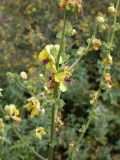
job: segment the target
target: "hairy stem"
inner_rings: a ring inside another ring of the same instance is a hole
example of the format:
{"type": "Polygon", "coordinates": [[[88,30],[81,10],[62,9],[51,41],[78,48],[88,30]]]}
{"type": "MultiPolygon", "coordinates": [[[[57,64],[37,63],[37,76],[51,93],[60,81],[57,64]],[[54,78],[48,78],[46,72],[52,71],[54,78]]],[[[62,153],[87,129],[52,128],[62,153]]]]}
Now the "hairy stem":
{"type": "MultiPolygon", "coordinates": [[[[50,142],[49,151],[48,160],[52,160],[54,147],[55,146],[54,142],[55,136],[55,119],[57,114],[58,106],[54,105],[52,108],[51,115],[51,122],[50,135],[51,133],[50,138],[50,142]]],[[[64,12],[64,24],[63,28],[62,35],[60,43],[60,47],[57,58],[56,66],[57,70],[59,69],[59,65],[60,57],[63,53],[64,55],[65,49],[65,43],[64,45],[65,41],[66,25],[67,20],[66,16],[66,12],[64,12]]],[[[55,99],[60,99],[60,91],[58,91],[58,87],[56,83],[56,86],[54,90],[54,93],[53,94],[55,99]]]]}
{"type": "Polygon", "coordinates": [[[65,49],[64,47],[66,46],[64,44],[65,40],[66,26],[67,20],[66,16],[66,12],[64,12],[64,24],[63,28],[62,35],[60,43],[60,47],[57,58],[56,67],[58,70],[59,68],[59,63],[61,54],[65,54],[63,53],[65,49]]]}
{"type": "Polygon", "coordinates": [[[48,157],[49,155],[48,160],[52,160],[53,155],[54,143],[55,127],[55,108],[53,105],[52,109],[52,113],[51,122],[51,129],[50,133],[51,131],[50,140],[50,144],[49,148],[50,146],[49,151],[49,153],[48,157]]]}

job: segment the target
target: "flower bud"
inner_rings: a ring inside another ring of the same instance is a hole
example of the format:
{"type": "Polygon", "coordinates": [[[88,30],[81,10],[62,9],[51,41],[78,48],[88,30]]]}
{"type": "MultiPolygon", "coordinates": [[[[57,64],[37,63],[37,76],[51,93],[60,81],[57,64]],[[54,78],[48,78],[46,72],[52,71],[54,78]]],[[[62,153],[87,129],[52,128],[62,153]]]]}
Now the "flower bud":
{"type": "Polygon", "coordinates": [[[41,110],[41,115],[44,115],[45,113],[45,109],[43,107],[41,110]]]}
{"type": "Polygon", "coordinates": [[[106,26],[104,24],[100,24],[98,27],[98,31],[101,33],[105,31],[106,30],[106,26]]]}
{"type": "Polygon", "coordinates": [[[76,35],[77,33],[76,29],[73,29],[72,32],[72,36],[76,35]]]}
{"type": "Polygon", "coordinates": [[[27,73],[23,71],[20,73],[20,76],[21,78],[26,80],[27,78],[27,73]]]}
{"type": "Polygon", "coordinates": [[[96,21],[100,24],[105,22],[105,20],[103,16],[98,16],[96,19],[96,21]]]}
{"type": "Polygon", "coordinates": [[[10,120],[10,116],[6,115],[8,116],[5,116],[5,120],[9,121],[10,120]]]}
{"type": "Polygon", "coordinates": [[[113,61],[112,60],[112,55],[111,57],[110,53],[103,59],[102,63],[104,67],[108,67],[108,68],[112,65],[113,61]]]}
{"type": "Polygon", "coordinates": [[[40,77],[44,77],[43,74],[39,74],[40,77]]]}
{"type": "Polygon", "coordinates": [[[114,14],[116,11],[115,7],[113,6],[115,5],[111,5],[110,7],[109,5],[108,11],[109,13],[114,14]]]}

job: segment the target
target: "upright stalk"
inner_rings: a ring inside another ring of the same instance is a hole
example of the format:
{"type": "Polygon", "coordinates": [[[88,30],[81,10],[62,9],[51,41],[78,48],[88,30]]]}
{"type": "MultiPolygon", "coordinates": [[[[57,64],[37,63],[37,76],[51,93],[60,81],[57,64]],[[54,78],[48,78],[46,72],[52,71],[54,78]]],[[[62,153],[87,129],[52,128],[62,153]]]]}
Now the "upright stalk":
{"type": "Polygon", "coordinates": [[[52,115],[51,120],[51,124],[50,133],[51,131],[50,135],[51,133],[50,138],[50,142],[49,151],[48,160],[52,160],[53,154],[54,144],[55,146],[54,142],[55,130],[55,111],[56,113],[55,109],[56,111],[55,106],[53,106],[52,108],[51,117],[52,115]]]}
{"type": "MultiPolygon", "coordinates": [[[[92,118],[89,114],[89,117],[87,123],[86,123],[84,131],[80,134],[78,141],[75,148],[76,148],[77,152],[79,148],[82,140],[90,124],[92,120],[92,118]]],[[[117,14],[120,2],[120,0],[118,0],[116,6],[116,11],[114,17],[114,21],[113,26],[115,26],[117,22],[117,14]]],[[[96,99],[95,104],[93,106],[93,110],[96,108],[99,97],[101,93],[101,87],[99,87],[98,94],[97,98],[96,99]]],[[[116,30],[113,28],[110,42],[112,44],[114,39],[116,30]]],[[[79,60],[78,60],[71,66],[73,67],[78,64],[79,60]]],[[[76,157],[72,154],[70,159],[73,160],[74,157],[76,157]]],[[[102,76],[104,75],[105,71],[104,69],[102,76]]],[[[94,34],[93,35],[94,37],[94,34]]]]}
{"type": "MultiPolygon", "coordinates": [[[[49,151],[48,160],[52,160],[54,147],[55,146],[54,142],[55,136],[55,119],[57,114],[58,106],[54,105],[52,108],[51,115],[51,121],[50,136],[50,140],[49,151]]],[[[57,70],[59,70],[59,65],[60,57],[63,53],[64,55],[65,47],[65,43],[64,45],[65,41],[66,25],[67,20],[66,17],[66,12],[64,12],[64,24],[63,28],[62,35],[60,43],[60,47],[57,58],[56,65],[57,70]]],[[[55,99],[59,99],[60,97],[60,91],[58,91],[58,87],[57,84],[56,84],[53,95],[55,99]]]]}
{"type": "Polygon", "coordinates": [[[60,43],[60,47],[57,58],[56,67],[58,71],[59,67],[59,63],[61,54],[65,54],[63,53],[65,49],[64,47],[65,47],[64,43],[65,41],[65,37],[66,29],[67,17],[66,19],[67,15],[65,14],[67,14],[65,10],[64,15],[64,24],[63,28],[62,35],[60,43]]]}
{"type": "Polygon", "coordinates": [[[116,30],[115,27],[117,20],[117,14],[120,2],[120,0],[118,0],[116,6],[116,10],[114,18],[113,29],[112,36],[111,34],[111,39],[110,43],[112,44],[113,42],[116,30]]]}
{"type": "MultiPolygon", "coordinates": [[[[88,129],[91,122],[93,118],[91,115],[91,112],[88,118],[88,121],[86,122],[84,130],[83,130],[78,139],[77,143],[75,147],[75,150],[78,151],[81,144],[83,138],[87,130],[88,129]]],[[[101,89],[99,88],[97,97],[92,109],[92,111],[96,108],[97,102],[101,93],[101,89]]],[[[69,159],[73,160],[74,159],[76,155],[72,154],[71,153],[71,158],[69,159]]]]}

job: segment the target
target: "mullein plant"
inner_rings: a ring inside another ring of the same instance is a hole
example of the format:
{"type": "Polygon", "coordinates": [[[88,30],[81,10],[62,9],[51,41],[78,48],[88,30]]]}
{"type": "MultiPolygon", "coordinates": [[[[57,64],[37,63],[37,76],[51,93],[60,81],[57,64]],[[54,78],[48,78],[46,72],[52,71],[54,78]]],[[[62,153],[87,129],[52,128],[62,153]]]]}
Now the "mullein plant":
{"type": "MultiPolygon", "coordinates": [[[[59,112],[62,107],[63,107],[64,103],[61,99],[61,93],[66,92],[70,84],[74,83],[74,79],[72,78],[76,65],[78,65],[81,59],[87,54],[92,51],[97,51],[103,48],[102,58],[100,62],[100,65],[102,72],[100,80],[99,89],[94,91],[90,94],[90,103],[92,107],[91,111],[90,111],[87,123],[82,125],[82,128],[79,130],[80,134],[78,141],[70,145],[68,149],[68,159],[76,159],[77,152],[79,152],[79,148],[82,140],[91,122],[97,118],[97,112],[96,107],[97,103],[102,91],[108,88],[112,88],[112,78],[110,74],[110,69],[113,62],[111,54],[110,54],[113,50],[114,45],[113,45],[115,34],[118,28],[117,17],[120,0],[117,1],[116,8],[112,3],[108,9],[108,11],[112,16],[114,20],[114,23],[111,29],[111,37],[108,42],[104,43],[96,37],[98,32],[103,33],[106,29],[106,25],[107,21],[103,14],[99,14],[96,18],[96,23],[95,27],[94,32],[91,38],[87,40],[88,44],[86,47],[81,47],[77,50],[76,54],[77,58],[73,64],[69,65],[69,57],[65,54],[66,44],[66,37],[71,36],[76,34],[76,29],[67,27],[67,17],[71,14],[81,14],[83,11],[83,5],[81,0],[59,0],[59,6],[60,10],[64,13],[64,23],[62,32],[58,36],[60,39],[60,44],[52,44],[46,45],[44,49],[40,53],[37,59],[37,62],[42,65],[45,69],[49,73],[46,79],[42,73],[40,76],[43,80],[44,84],[44,92],[37,95],[32,91],[31,86],[28,82],[28,76],[26,72],[22,71],[19,76],[11,73],[7,73],[8,78],[16,82],[24,89],[30,93],[31,97],[27,101],[24,108],[29,114],[31,119],[36,116],[44,114],[45,110],[42,104],[42,99],[46,96],[50,96],[50,100],[52,105],[51,110],[51,116],[50,135],[48,156],[48,160],[53,160],[53,154],[55,146],[55,137],[56,137],[55,133],[56,129],[57,131],[56,124],[59,120],[60,125],[64,125],[59,118],[60,113],[59,112]]],[[[21,135],[13,123],[15,120],[17,123],[21,123],[22,119],[20,116],[20,111],[14,104],[10,104],[5,106],[3,110],[1,109],[4,116],[4,121],[10,121],[12,127],[14,131],[20,139],[23,139],[21,135]]],[[[41,126],[34,129],[34,135],[40,140],[47,134],[45,129],[41,126]]],[[[25,142],[25,144],[39,159],[44,160],[46,159],[38,153],[25,142]]],[[[3,135],[5,129],[5,125],[2,118],[0,120],[0,131],[3,135]]],[[[2,96],[2,89],[0,89],[0,96],[2,96]]]]}

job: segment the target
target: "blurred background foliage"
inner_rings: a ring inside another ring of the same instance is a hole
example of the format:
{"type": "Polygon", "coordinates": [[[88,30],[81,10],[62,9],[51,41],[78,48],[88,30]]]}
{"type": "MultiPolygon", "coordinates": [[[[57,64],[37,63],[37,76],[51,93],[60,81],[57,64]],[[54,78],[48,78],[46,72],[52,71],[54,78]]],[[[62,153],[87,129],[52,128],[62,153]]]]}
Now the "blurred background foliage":
{"type": "MultiPolygon", "coordinates": [[[[24,118],[21,124],[18,128],[25,139],[30,145],[34,145],[36,150],[47,157],[48,139],[46,138],[40,141],[32,139],[30,135],[32,129],[39,125],[45,127],[49,136],[49,127],[50,123],[49,118],[50,117],[49,113],[50,107],[46,108],[46,113],[44,117],[35,118],[32,120],[27,118],[26,114],[23,110],[23,107],[30,95],[30,94],[18,87],[17,83],[13,85],[8,82],[6,75],[6,72],[14,72],[18,74],[23,70],[27,72],[33,86],[41,91],[43,90],[39,82],[39,73],[43,73],[41,68],[35,59],[46,44],[55,44],[59,41],[56,37],[57,33],[61,31],[63,24],[63,15],[58,8],[56,0],[13,0],[4,0],[0,2],[0,77],[0,88],[4,89],[0,103],[0,107],[12,103],[19,107],[24,118]]],[[[118,32],[114,41],[116,45],[113,52],[111,53],[113,57],[113,65],[111,71],[115,87],[104,92],[102,94],[97,106],[100,118],[91,125],[85,136],[80,150],[77,156],[77,160],[120,160],[120,68],[120,44],[119,46],[120,39],[118,32]]],[[[77,140],[79,133],[78,131],[86,120],[88,113],[91,108],[89,95],[92,89],[98,89],[98,85],[100,73],[98,61],[99,60],[101,51],[99,51],[89,54],[79,63],[73,76],[75,80],[74,84],[69,87],[68,92],[62,95],[65,103],[62,113],[62,120],[64,124],[57,133],[57,147],[55,148],[54,159],[57,160],[66,160],[69,146],[77,140]]],[[[78,33],[77,35],[67,40],[67,48],[66,52],[71,56],[71,63],[76,58],[73,52],[81,46],[85,46],[87,44],[87,40],[93,33],[95,21],[95,17],[100,11],[108,16],[107,8],[111,2],[116,2],[116,0],[83,0],[84,11],[82,15],[71,15],[69,18],[68,23],[76,29],[78,33]]],[[[2,151],[3,156],[3,160],[36,160],[38,159],[21,141],[14,133],[10,125],[7,123],[5,133],[6,140],[2,151]]],[[[99,33],[97,37],[106,41],[108,38],[106,31],[105,33],[99,33]]]]}

